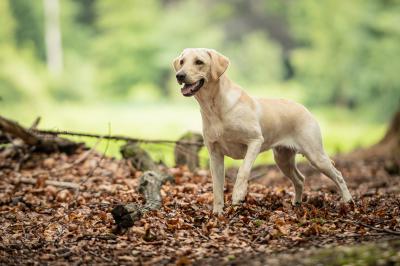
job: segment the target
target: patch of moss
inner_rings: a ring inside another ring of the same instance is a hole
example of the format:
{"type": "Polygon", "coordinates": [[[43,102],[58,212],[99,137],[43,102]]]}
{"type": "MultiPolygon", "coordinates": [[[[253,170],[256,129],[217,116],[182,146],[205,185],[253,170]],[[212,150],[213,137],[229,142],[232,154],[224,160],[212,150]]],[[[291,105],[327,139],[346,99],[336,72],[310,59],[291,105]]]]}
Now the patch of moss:
{"type": "Polygon", "coordinates": [[[400,265],[400,239],[395,241],[392,241],[380,243],[372,243],[354,246],[338,247],[330,249],[325,249],[311,256],[307,261],[306,265],[318,265],[316,264],[331,266],[349,265],[360,266],[387,265],[400,265]]]}

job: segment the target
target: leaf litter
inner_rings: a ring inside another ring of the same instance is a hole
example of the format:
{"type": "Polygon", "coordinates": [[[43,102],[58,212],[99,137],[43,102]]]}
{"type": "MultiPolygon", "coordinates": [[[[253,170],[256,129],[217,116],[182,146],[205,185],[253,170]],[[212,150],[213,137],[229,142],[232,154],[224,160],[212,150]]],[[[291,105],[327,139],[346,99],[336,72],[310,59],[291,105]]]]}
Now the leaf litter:
{"type": "Polygon", "coordinates": [[[334,246],[397,237],[396,232],[400,232],[400,177],[398,173],[387,173],[381,161],[337,161],[336,165],[344,175],[354,198],[354,204],[343,204],[332,182],[303,163],[299,167],[307,176],[302,206],[292,206],[293,188],[289,180],[282,175],[275,166],[264,167],[267,173],[251,182],[245,204],[233,207],[230,203],[233,185],[227,178],[225,189],[226,206],[223,215],[217,216],[212,214],[212,189],[211,178],[206,170],[191,172],[185,167],[165,169],[174,177],[173,182],[168,182],[162,187],[163,205],[160,210],[148,212],[122,235],[114,234],[115,223],[110,213],[115,205],[130,202],[142,204],[144,200],[136,190],[141,173],[132,168],[128,161],[105,157],[96,152],[88,153],[83,149],[71,155],[61,153],[45,154],[35,153],[16,170],[20,160],[7,154],[0,154],[0,264],[106,264],[177,265],[242,264],[251,263],[242,257],[263,256],[290,253],[312,247],[334,246]],[[79,189],[65,188],[47,184],[46,180],[69,182],[79,185],[79,189]],[[35,184],[21,183],[21,177],[34,178],[35,184]]]}

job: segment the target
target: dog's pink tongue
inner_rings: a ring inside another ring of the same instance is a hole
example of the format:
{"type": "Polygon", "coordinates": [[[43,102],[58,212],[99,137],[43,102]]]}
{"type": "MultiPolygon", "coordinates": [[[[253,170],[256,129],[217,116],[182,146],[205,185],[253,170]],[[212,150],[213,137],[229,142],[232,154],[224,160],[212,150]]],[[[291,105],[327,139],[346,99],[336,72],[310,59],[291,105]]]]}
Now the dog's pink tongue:
{"type": "Polygon", "coordinates": [[[188,85],[190,84],[185,84],[181,90],[181,91],[183,94],[187,94],[191,93],[191,89],[193,88],[194,84],[188,85]]]}

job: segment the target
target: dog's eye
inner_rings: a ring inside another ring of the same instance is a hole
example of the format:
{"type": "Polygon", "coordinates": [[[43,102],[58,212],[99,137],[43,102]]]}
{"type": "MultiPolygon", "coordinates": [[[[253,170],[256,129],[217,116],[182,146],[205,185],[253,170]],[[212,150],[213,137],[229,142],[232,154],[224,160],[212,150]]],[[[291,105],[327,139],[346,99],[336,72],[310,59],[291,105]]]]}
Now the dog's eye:
{"type": "Polygon", "coordinates": [[[184,61],[182,58],[180,61],[180,65],[183,65],[184,61]]]}
{"type": "Polygon", "coordinates": [[[196,65],[200,65],[204,64],[204,62],[200,60],[196,60],[195,63],[196,65]]]}

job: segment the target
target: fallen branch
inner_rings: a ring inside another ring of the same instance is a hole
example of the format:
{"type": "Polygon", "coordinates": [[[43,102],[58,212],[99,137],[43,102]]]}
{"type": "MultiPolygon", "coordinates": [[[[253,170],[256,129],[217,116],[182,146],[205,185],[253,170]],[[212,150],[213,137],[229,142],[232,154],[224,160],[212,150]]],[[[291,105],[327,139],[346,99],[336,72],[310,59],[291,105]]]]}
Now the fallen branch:
{"type": "Polygon", "coordinates": [[[95,138],[107,139],[108,140],[123,141],[143,143],[168,143],[177,144],[175,143],[186,144],[191,145],[204,146],[204,143],[201,141],[187,141],[181,140],[183,141],[163,140],[151,140],[147,139],[135,138],[125,136],[117,135],[105,135],[89,133],[77,132],[67,131],[45,130],[31,130],[34,132],[39,134],[56,135],[54,136],[60,135],[64,135],[84,137],[95,138]]]}
{"type": "Polygon", "coordinates": [[[344,221],[351,224],[356,225],[357,225],[365,227],[372,229],[376,231],[387,233],[387,234],[400,235],[400,231],[396,231],[385,228],[381,228],[370,225],[362,222],[347,220],[346,218],[344,221]]]}
{"type": "Polygon", "coordinates": [[[39,121],[37,118],[31,129],[26,129],[20,125],[16,122],[5,118],[0,115],[0,131],[14,138],[21,139],[26,145],[30,146],[35,147],[35,150],[39,150],[49,152],[55,151],[59,151],[72,152],[82,145],[81,143],[72,142],[72,141],[52,135],[39,135],[35,133],[35,127],[39,121]]]}
{"type": "Polygon", "coordinates": [[[93,239],[106,240],[114,240],[118,237],[116,235],[112,234],[105,234],[101,235],[93,234],[83,234],[85,235],[78,236],[76,240],[76,241],[87,240],[93,239]]]}
{"type": "MultiPolygon", "coordinates": [[[[81,186],[79,184],[71,182],[60,181],[52,180],[45,180],[45,184],[47,185],[51,185],[57,187],[67,188],[72,189],[77,189],[81,186]]],[[[37,179],[25,177],[20,177],[17,182],[20,183],[29,184],[33,184],[33,185],[37,184],[37,179]]]]}

